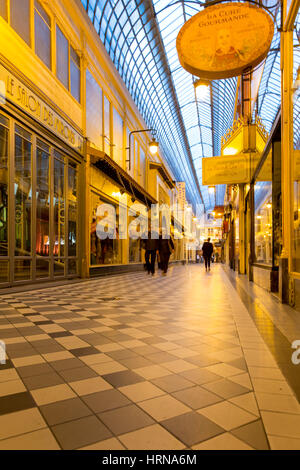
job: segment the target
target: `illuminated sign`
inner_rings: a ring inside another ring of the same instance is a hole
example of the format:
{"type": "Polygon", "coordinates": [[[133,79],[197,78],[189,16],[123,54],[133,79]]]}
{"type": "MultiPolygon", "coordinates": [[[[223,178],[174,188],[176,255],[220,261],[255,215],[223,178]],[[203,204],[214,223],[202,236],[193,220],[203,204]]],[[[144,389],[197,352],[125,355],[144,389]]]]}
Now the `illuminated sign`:
{"type": "MultiPolygon", "coordinates": [[[[232,184],[250,183],[261,157],[261,155],[258,151],[257,153],[241,153],[237,155],[226,156],[206,158],[202,158],[202,181],[203,185],[232,184]]],[[[272,181],[272,153],[270,152],[256,180],[257,181],[272,181]]]]}
{"type": "Polygon", "coordinates": [[[73,148],[81,153],[83,152],[83,140],[80,134],[65,120],[19,80],[7,71],[4,67],[0,65],[0,83],[5,83],[5,89],[1,93],[3,102],[9,101],[18,106],[37,120],[44,126],[50,130],[71,146],[73,148]]]}
{"type": "Polygon", "coordinates": [[[206,185],[246,183],[249,182],[250,175],[249,158],[249,154],[245,153],[231,156],[214,157],[202,159],[202,184],[206,185]]]}
{"type": "Polygon", "coordinates": [[[248,3],[233,3],[229,2],[207,7],[194,16],[184,24],[178,35],[176,45],[180,63],[189,72],[201,78],[218,79],[231,77],[239,75],[244,71],[259,64],[266,56],[269,50],[274,31],[274,24],[269,14],[263,9],[248,3]]]}

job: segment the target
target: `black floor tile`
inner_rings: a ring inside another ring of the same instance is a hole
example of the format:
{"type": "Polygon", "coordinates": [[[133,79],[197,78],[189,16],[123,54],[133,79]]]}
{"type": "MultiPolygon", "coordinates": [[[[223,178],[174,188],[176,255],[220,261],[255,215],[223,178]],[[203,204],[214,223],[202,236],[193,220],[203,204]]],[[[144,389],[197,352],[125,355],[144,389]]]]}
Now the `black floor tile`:
{"type": "Polygon", "coordinates": [[[104,375],[103,376],[104,379],[109,383],[115,387],[119,387],[134,384],[140,382],[145,381],[145,379],[139,375],[134,372],[129,370],[125,370],[125,371],[118,372],[110,374],[104,375]]]}
{"type": "Polygon", "coordinates": [[[0,398],[0,415],[2,415],[19,411],[27,409],[36,407],[36,404],[33,398],[29,392],[23,392],[21,393],[13,394],[1,397],[0,398]]]}

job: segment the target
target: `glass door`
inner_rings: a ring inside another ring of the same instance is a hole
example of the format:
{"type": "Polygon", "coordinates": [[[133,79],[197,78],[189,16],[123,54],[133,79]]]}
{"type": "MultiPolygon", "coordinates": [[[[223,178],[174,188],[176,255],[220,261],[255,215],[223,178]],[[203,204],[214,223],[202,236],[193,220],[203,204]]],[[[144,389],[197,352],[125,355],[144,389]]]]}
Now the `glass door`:
{"type": "Polygon", "coordinates": [[[41,140],[37,139],[36,144],[36,238],[35,242],[36,262],[35,271],[36,275],[36,279],[46,278],[50,277],[50,203],[50,147],[41,140]]]}
{"type": "Polygon", "coordinates": [[[14,279],[15,281],[31,279],[32,275],[32,135],[19,125],[15,124],[15,139],[14,178],[14,222],[15,240],[14,279]]]}
{"type": "Polygon", "coordinates": [[[9,161],[9,120],[4,116],[0,114],[0,283],[7,283],[9,280],[9,222],[8,224],[9,209],[8,205],[9,199],[9,169],[8,165],[9,161]]]}

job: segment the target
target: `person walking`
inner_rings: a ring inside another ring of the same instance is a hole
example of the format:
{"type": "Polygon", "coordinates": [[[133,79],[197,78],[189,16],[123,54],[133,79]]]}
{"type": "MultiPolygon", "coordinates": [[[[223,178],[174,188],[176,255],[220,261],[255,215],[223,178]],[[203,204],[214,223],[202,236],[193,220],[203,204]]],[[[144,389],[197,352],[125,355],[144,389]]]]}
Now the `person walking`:
{"type": "Polygon", "coordinates": [[[155,273],[155,266],[156,256],[158,249],[158,242],[159,242],[158,238],[153,238],[151,237],[151,233],[149,230],[147,239],[144,240],[145,256],[146,269],[149,275],[152,274],[152,277],[155,273]]]}
{"type": "Polygon", "coordinates": [[[159,246],[158,248],[159,252],[160,264],[162,271],[162,275],[166,276],[168,270],[169,260],[171,254],[174,250],[174,243],[171,236],[168,238],[162,234],[161,234],[159,238],[159,246]]]}
{"type": "Polygon", "coordinates": [[[210,241],[210,239],[209,237],[206,243],[205,241],[202,247],[202,251],[205,262],[205,267],[206,271],[210,270],[210,263],[213,252],[213,245],[210,241]]]}

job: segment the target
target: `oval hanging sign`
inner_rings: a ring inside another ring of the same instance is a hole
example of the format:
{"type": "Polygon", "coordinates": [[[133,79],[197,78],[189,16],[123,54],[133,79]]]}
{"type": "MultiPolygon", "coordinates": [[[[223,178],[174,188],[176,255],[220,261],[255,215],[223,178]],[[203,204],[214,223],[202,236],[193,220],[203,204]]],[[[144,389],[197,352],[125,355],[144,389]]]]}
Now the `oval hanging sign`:
{"type": "Polygon", "coordinates": [[[194,75],[203,78],[216,79],[227,78],[239,75],[245,70],[259,64],[266,56],[270,47],[274,31],[274,24],[269,14],[263,9],[248,3],[222,3],[217,5],[207,7],[185,23],[178,34],[176,44],[179,60],[183,68],[194,75]]]}

